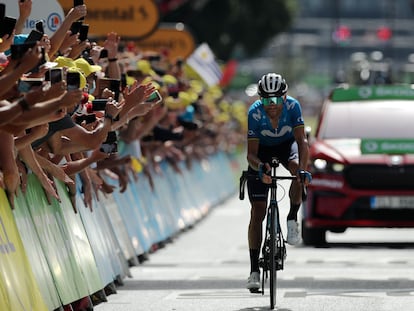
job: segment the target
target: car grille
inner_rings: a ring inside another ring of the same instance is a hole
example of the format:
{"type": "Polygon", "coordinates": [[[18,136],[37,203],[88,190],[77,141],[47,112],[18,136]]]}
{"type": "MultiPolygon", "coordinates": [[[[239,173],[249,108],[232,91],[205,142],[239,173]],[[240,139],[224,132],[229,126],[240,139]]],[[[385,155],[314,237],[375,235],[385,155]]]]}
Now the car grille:
{"type": "Polygon", "coordinates": [[[414,190],[414,166],[397,166],[375,165],[350,165],[344,172],[345,179],[350,186],[355,189],[362,189],[393,190],[414,190]]]}

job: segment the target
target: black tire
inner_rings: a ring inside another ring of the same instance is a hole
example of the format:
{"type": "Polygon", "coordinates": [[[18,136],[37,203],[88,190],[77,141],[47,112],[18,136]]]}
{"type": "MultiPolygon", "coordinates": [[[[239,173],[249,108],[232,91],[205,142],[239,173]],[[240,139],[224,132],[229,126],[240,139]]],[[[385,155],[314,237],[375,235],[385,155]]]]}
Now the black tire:
{"type": "Polygon", "coordinates": [[[276,297],[277,275],[276,262],[277,250],[276,233],[275,231],[276,217],[275,213],[277,208],[272,207],[270,218],[270,274],[270,309],[273,310],[276,305],[276,297]]]}
{"type": "Polygon", "coordinates": [[[311,228],[307,227],[304,220],[302,220],[302,236],[303,244],[309,246],[321,246],[326,244],[326,230],[321,228],[311,228]]]}

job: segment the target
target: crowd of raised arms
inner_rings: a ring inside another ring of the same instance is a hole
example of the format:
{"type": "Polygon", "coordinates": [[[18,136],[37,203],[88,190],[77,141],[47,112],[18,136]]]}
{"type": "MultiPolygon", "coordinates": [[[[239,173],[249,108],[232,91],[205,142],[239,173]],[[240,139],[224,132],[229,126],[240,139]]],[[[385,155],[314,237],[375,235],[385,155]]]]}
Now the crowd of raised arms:
{"type": "Polygon", "coordinates": [[[79,5],[69,10],[58,29],[50,36],[41,32],[41,24],[29,34],[22,33],[24,24],[32,9],[32,0],[19,2],[19,13],[12,33],[2,36],[0,44],[0,138],[2,145],[0,149],[0,185],[6,192],[12,207],[16,193],[27,191],[27,174],[34,173],[49,199],[59,199],[54,180],[62,180],[66,185],[76,212],[75,196],[79,188],[86,206],[91,209],[94,195],[98,196],[126,189],[130,177],[141,171],[151,180],[151,175],[160,171],[160,162],[166,160],[180,174],[179,161],[184,161],[190,169],[192,159],[200,159],[220,149],[230,150],[245,140],[246,124],[246,109],[243,103],[231,103],[219,87],[208,88],[200,79],[189,78],[184,69],[185,59],[169,59],[168,50],[152,51],[142,51],[137,43],[123,41],[116,32],[110,32],[101,44],[80,36],[80,28],[76,29],[77,21],[87,15],[87,5],[79,5]],[[104,180],[109,177],[117,179],[119,183],[118,190],[104,180]]]}

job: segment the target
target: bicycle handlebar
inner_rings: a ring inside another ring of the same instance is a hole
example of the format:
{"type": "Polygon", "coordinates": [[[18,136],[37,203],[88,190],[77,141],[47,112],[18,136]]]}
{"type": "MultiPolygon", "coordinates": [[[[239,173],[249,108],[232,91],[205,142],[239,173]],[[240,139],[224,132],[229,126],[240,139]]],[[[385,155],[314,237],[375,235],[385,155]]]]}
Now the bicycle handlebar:
{"type": "MultiPolygon", "coordinates": [[[[296,180],[297,176],[294,175],[290,176],[276,176],[276,169],[279,165],[279,159],[276,157],[272,157],[271,164],[270,163],[271,169],[272,185],[276,183],[278,179],[281,180],[296,180]]],[[[307,197],[307,189],[304,183],[305,182],[305,178],[302,174],[300,177],[302,188],[302,201],[305,201],[307,197]]]]}
{"type": "MultiPolygon", "coordinates": [[[[239,191],[239,198],[240,200],[244,200],[244,191],[245,185],[248,179],[253,180],[259,180],[259,176],[256,174],[249,173],[248,171],[243,171],[241,177],[240,176],[239,191]]],[[[275,175],[277,176],[271,176],[272,178],[272,184],[270,185],[276,184],[277,180],[296,180],[297,176],[296,175],[284,176],[279,176],[275,175]]],[[[307,189],[302,180],[302,201],[305,201],[307,197],[307,189]]]]}

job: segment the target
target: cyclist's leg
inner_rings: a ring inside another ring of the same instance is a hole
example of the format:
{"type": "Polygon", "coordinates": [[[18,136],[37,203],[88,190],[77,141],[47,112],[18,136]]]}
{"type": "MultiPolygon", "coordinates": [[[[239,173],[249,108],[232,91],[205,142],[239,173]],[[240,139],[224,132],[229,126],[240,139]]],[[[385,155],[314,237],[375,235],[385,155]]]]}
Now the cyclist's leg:
{"type": "Polygon", "coordinates": [[[248,228],[248,238],[250,261],[250,276],[248,280],[247,288],[251,290],[258,290],[260,287],[260,269],[259,264],[260,250],[262,242],[262,224],[266,214],[267,204],[267,199],[268,187],[259,180],[248,180],[247,185],[248,193],[251,206],[251,211],[250,220],[248,228]]]}
{"type": "MultiPolygon", "coordinates": [[[[292,141],[286,148],[280,159],[281,162],[284,166],[289,171],[291,175],[296,175],[299,168],[299,158],[298,147],[296,141],[292,141]]],[[[286,220],[293,220],[297,221],[297,214],[299,210],[300,206],[302,202],[301,191],[301,184],[296,180],[292,180],[289,191],[290,204],[290,208],[289,213],[286,220]]]]}
{"type": "MultiPolygon", "coordinates": [[[[287,240],[288,244],[293,245],[300,243],[299,225],[297,221],[297,216],[301,203],[301,184],[296,180],[292,180],[289,191],[290,207],[289,212],[287,218],[287,240]]],[[[287,146],[283,149],[279,159],[283,166],[289,171],[291,175],[296,175],[299,167],[299,158],[297,142],[293,141],[287,146]]]]}
{"type": "Polygon", "coordinates": [[[251,265],[251,272],[259,272],[259,267],[258,262],[261,244],[262,242],[262,224],[266,214],[267,200],[268,190],[268,186],[264,184],[259,180],[247,180],[247,187],[249,199],[251,205],[251,209],[250,220],[248,228],[248,241],[250,253],[251,265]]]}
{"type": "Polygon", "coordinates": [[[266,201],[253,201],[252,203],[250,220],[248,230],[248,241],[250,253],[251,272],[259,272],[259,259],[260,249],[262,241],[262,224],[266,214],[266,201]]]}

